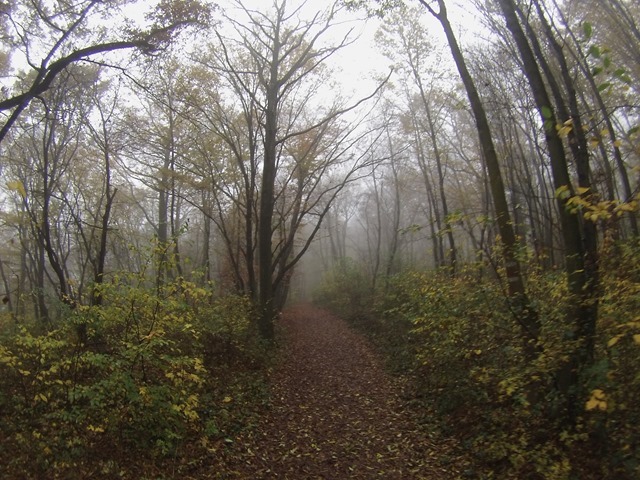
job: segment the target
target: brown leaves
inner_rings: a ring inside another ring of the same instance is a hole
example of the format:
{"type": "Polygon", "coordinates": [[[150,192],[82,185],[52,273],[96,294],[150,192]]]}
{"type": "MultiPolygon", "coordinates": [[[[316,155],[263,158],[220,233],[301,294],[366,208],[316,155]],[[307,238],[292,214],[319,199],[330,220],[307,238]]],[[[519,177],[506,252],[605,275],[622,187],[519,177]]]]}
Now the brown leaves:
{"type": "Polygon", "coordinates": [[[434,444],[419,430],[417,418],[401,401],[399,384],[383,370],[379,360],[363,337],[349,329],[343,321],[326,312],[308,307],[300,307],[286,313],[282,321],[286,342],[281,363],[272,376],[272,404],[254,431],[241,434],[227,451],[225,468],[235,472],[230,478],[335,478],[440,479],[453,478],[455,473],[438,467],[438,458],[445,448],[434,444]]]}

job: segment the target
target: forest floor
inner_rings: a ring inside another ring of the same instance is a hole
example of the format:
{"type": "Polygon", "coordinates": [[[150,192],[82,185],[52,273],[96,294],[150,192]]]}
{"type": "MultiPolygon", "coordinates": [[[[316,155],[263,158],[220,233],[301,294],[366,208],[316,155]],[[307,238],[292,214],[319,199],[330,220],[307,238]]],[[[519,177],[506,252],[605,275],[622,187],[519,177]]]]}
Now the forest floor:
{"type": "Polygon", "coordinates": [[[271,401],[254,427],[243,431],[220,448],[220,456],[211,478],[230,479],[371,479],[452,479],[461,477],[455,468],[454,449],[450,443],[431,440],[420,426],[420,416],[404,401],[402,380],[392,377],[385,371],[383,363],[364,336],[350,329],[344,321],[328,312],[306,305],[288,309],[279,322],[283,351],[270,376],[271,401]]]}

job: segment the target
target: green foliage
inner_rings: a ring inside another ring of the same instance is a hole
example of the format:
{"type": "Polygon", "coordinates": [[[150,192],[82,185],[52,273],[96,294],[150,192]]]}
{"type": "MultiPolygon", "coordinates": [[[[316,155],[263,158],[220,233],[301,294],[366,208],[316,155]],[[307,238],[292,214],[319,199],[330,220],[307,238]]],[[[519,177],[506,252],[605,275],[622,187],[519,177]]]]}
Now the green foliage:
{"type": "Polygon", "coordinates": [[[640,421],[640,406],[638,402],[640,395],[640,250],[637,243],[625,245],[614,245],[615,252],[603,256],[603,286],[598,327],[597,360],[590,373],[589,384],[591,395],[587,401],[586,421],[590,430],[605,438],[610,471],[615,473],[633,471],[637,476],[640,472],[640,433],[637,426],[640,421]],[[593,403],[598,400],[597,391],[603,392],[599,403],[593,403]]]}
{"type": "Polygon", "coordinates": [[[544,271],[534,265],[527,267],[528,295],[539,314],[542,325],[538,357],[533,361],[526,358],[520,329],[499,282],[484,274],[480,266],[463,268],[454,279],[447,272],[403,273],[392,279],[386,295],[374,301],[370,296],[368,304],[377,306],[377,312],[362,327],[391,358],[391,364],[413,378],[416,404],[423,409],[426,422],[444,435],[457,437],[467,453],[474,455],[477,468],[485,478],[517,478],[557,480],[638,478],[640,460],[638,426],[640,419],[640,377],[638,373],[640,364],[640,254],[636,247],[615,245],[612,255],[603,254],[603,271],[596,357],[589,368],[581,373],[582,392],[572,392],[574,405],[584,412],[573,427],[564,421],[567,404],[558,387],[568,358],[579,345],[572,339],[572,321],[567,316],[569,297],[565,275],[560,271],[544,271]],[[610,265],[606,262],[623,257],[623,264],[610,265]]]}
{"type": "Polygon", "coordinates": [[[320,286],[314,294],[314,302],[319,304],[347,318],[362,314],[367,308],[371,293],[370,283],[359,266],[351,258],[347,257],[341,259],[329,272],[325,273],[320,286]]]}
{"type": "Polygon", "coordinates": [[[247,421],[248,405],[260,388],[258,380],[247,381],[260,365],[261,351],[254,335],[250,301],[239,297],[214,298],[211,291],[180,278],[154,289],[144,287],[139,275],[123,275],[101,286],[103,307],[78,306],[64,322],[45,334],[39,334],[36,329],[22,326],[15,332],[4,332],[0,342],[0,458],[4,474],[12,478],[111,478],[119,476],[137,477],[133,472],[147,462],[157,463],[168,459],[193,458],[198,451],[207,455],[207,444],[230,434],[247,421]]]}
{"type": "Polygon", "coordinates": [[[362,10],[371,16],[376,16],[381,18],[388,14],[391,11],[395,9],[399,9],[404,7],[404,2],[401,0],[377,0],[373,1],[363,0],[342,0],[342,2],[348,9],[355,10],[362,10]]]}
{"type": "Polygon", "coordinates": [[[584,37],[583,42],[587,48],[587,58],[592,65],[591,73],[598,83],[596,88],[601,92],[612,92],[611,87],[616,83],[622,87],[620,91],[627,91],[632,83],[632,79],[624,68],[614,65],[614,61],[612,57],[613,52],[608,48],[593,42],[592,36],[593,32],[592,25],[586,22],[583,26],[584,37]]]}

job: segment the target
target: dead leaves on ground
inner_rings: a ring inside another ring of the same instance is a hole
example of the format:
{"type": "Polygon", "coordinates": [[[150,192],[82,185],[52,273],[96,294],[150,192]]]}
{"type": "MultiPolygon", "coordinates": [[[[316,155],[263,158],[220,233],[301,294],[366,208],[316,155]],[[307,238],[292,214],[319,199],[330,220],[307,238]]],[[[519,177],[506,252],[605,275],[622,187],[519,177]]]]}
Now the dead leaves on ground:
{"type": "Polygon", "coordinates": [[[442,466],[439,459],[451,451],[447,445],[434,444],[419,428],[416,416],[401,400],[399,383],[387,374],[365,338],[349,329],[345,323],[327,312],[306,306],[290,310],[284,315],[281,326],[286,337],[282,360],[271,376],[271,405],[255,428],[244,432],[225,448],[224,463],[218,471],[217,478],[350,479],[438,479],[457,478],[456,472],[442,466]]]}

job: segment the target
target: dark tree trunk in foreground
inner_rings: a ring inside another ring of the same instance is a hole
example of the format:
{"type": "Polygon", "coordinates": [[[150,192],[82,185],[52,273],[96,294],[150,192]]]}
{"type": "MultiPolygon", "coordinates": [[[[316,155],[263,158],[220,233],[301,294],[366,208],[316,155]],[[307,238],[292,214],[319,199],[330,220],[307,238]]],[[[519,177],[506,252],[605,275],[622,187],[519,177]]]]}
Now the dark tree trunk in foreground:
{"type": "MultiPolygon", "coordinates": [[[[569,291],[572,297],[569,301],[569,320],[573,325],[572,340],[578,340],[578,344],[567,363],[559,374],[558,383],[559,391],[565,399],[567,421],[574,422],[582,409],[579,402],[580,378],[581,371],[592,362],[593,355],[598,303],[597,296],[598,281],[597,274],[597,263],[594,257],[595,229],[593,225],[586,228],[577,214],[568,209],[566,203],[569,197],[557,195],[557,199],[565,250],[565,262],[569,291]]],[[[554,183],[557,192],[567,188],[570,196],[574,195],[562,140],[555,130],[558,120],[535,57],[524,32],[518,20],[515,4],[510,0],[498,0],[508,28],[516,44],[521,57],[524,70],[542,120],[545,124],[545,137],[549,153],[554,183]]],[[[588,189],[588,165],[578,165],[579,185],[588,189]]]]}
{"type": "Polygon", "coordinates": [[[259,287],[259,330],[262,336],[268,339],[273,338],[273,320],[275,316],[274,296],[272,280],[273,272],[272,268],[273,260],[272,242],[273,226],[272,228],[275,200],[275,189],[277,150],[277,138],[278,104],[280,76],[279,68],[281,60],[280,55],[280,16],[273,30],[272,58],[269,67],[270,78],[266,90],[266,103],[264,141],[264,156],[260,199],[258,231],[259,287]]]}

